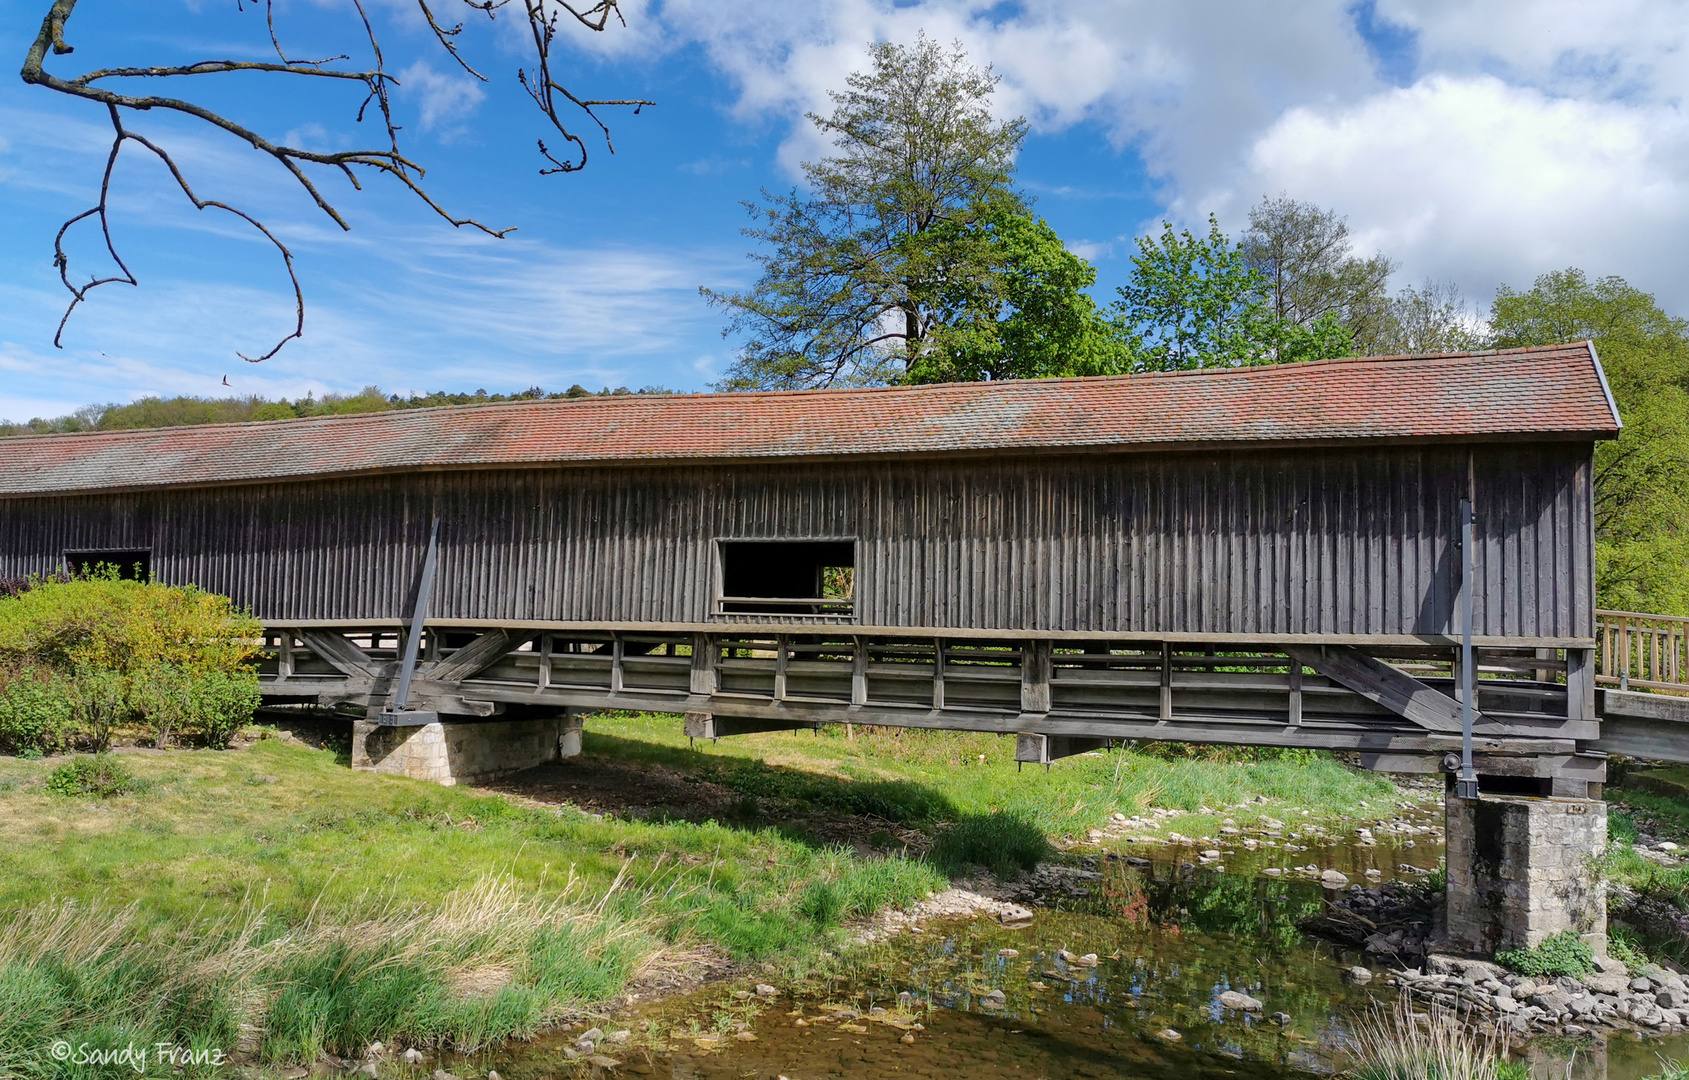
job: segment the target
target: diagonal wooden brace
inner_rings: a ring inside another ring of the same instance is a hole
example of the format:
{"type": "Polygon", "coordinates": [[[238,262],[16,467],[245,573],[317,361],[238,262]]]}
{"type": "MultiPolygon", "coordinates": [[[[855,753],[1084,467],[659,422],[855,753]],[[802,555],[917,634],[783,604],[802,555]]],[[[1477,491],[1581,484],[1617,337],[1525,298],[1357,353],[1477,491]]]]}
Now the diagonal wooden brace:
{"type": "Polygon", "coordinates": [[[1459,703],[1426,684],[1380,660],[1349,646],[1329,645],[1317,647],[1291,647],[1284,650],[1291,658],[1373,702],[1430,731],[1458,733],[1463,729],[1459,703]]]}
{"type": "Polygon", "coordinates": [[[442,683],[457,683],[471,677],[495,663],[536,634],[532,631],[494,630],[482,634],[469,644],[440,660],[419,665],[416,677],[420,680],[442,683]]]}
{"type": "Polygon", "coordinates": [[[341,634],[333,631],[316,629],[304,629],[297,632],[305,646],[343,673],[355,679],[369,679],[380,675],[383,663],[375,660],[341,634]]]}

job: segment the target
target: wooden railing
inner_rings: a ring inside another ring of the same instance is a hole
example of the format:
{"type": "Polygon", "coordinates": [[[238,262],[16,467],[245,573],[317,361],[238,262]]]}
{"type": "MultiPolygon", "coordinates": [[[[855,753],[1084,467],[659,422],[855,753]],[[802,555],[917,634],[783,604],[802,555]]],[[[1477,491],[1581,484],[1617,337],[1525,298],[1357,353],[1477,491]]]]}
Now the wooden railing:
{"type": "MultiPolygon", "coordinates": [[[[633,709],[769,724],[851,723],[1047,735],[1079,739],[1122,738],[1353,750],[1375,755],[1440,754],[1459,741],[1456,652],[1445,643],[1300,640],[1262,643],[1220,635],[1119,638],[1103,635],[949,637],[924,628],[762,627],[712,623],[688,627],[572,628],[432,625],[426,629],[414,686],[428,712],[486,717],[508,708],[633,709]]],[[[1493,749],[1534,745],[1510,740],[1554,740],[1558,753],[1600,734],[1593,712],[1581,697],[1591,670],[1579,649],[1574,671],[1560,648],[1477,646],[1477,734],[1493,749]]],[[[265,697],[351,711],[383,707],[402,653],[401,627],[395,619],[387,626],[269,626],[259,679],[265,697]]]]}
{"type": "Polygon", "coordinates": [[[1689,618],[1620,611],[1598,610],[1596,623],[1598,646],[1597,683],[1626,689],[1689,690],[1689,618]]]}

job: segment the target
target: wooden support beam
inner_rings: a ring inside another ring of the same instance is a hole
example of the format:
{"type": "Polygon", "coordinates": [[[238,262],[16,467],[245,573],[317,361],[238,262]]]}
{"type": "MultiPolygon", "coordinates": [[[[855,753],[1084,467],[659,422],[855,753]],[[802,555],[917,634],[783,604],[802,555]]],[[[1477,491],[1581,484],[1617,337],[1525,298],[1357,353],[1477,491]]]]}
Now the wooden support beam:
{"type": "MultiPolygon", "coordinates": [[[[1285,645],[1320,646],[1330,644],[1347,644],[1373,649],[1416,647],[1445,650],[1458,644],[1458,638],[1449,635],[1217,633],[1187,632],[1140,633],[1124,631],[1112,633],[1069,630],[1018,631],[1016,635],[1064,643],[1080,643],[1105,638],[1119,646],[1154,648],[1162,642],[1227,649],[1260,647],[1277,650],[1285,645]]],[[[687,633],[719,631],[726,622],[586,621],[443,618],[430,618],[429,627],[470,630],[497,628],[544,630],[562,633],[587,632],[687,633]]],[[[819,625],[818,632],[904,639],[943,637],[957,639],[1002,640],[1005,630],[982,627],[881,626],[853,624],[849,626],[819,625]]],[[[1507,649],[1596,647],[1594,637],[1474,636],[1475,646],[1507,649]]],[[[389,617],[347,621],[342,619],[289,619],[294,628],[369,628],[398,626],[402,620],[389,617]]],[[[759,623],[750,618],[734,619],[729,623],[735,632],[752,636],[789,632],[792,623],[759,623]]]]}
{"type": "Polygon", "coordinates": [[[776,731],[801,730],[811,730],[820,726],[818,722],[798,719],[764,718],[726,716],[705,712],[690,711],[684,714],[683,729],[686,737],[713,739],[738,735],[776,731]]]}
{"type": "MultiPolygon", "coordinates": [[[[689,692],[693,695],[709,696],[715,694],[719,687],[719,670],[720,648],[717,636],[708,634],[693,634],[692,639],[692,651],[689,678],[689,692]]],[[[620,688],[620,674],[622,655],[619,637],[615,659],[615,668],[612,679],[613,687],[620,688]]]]}
{"type": "Polygon", "coordinates": [[[310,699],[320,706],[329,707],[341,704],[369,704],[375,689],[374,680],[307,676],[296,676],[286,681],[262,680],[259,687],[261,696],[286,699],[310,699]]]}
{"type": "Polygon", "coordinates": [[[1598,718],[1595,708],[1596,670],[1595,649],[1566,649],[1567,667],[1567,714],[1570,719],[1591,720],[1598,718]]]}
{"type": "Polygon", "coordinates": [[[346,639],[343,634],[326,630],[306,629],[300,631],[299,636],[305,647],[346,675],[356,678],[372,678],[378,675],[382,665],[374,661],[361,649],[346,639]]]}
{"type": "Polygon", "coordinates": [[[945,642],[943,638],[934,639],[933,647],[932,708],[941,710],[945,708],[944,681],[944,664],[945,642]]]}
{"type": "MultiPolygon", "coordinates": [[[[1579,752],[1554,754],[1516,753],[1512,754],[1474,753],[1474,768],[1479,777],[1482,792],[1485,778],[1523,778],[1544,782],[1546,793],[1557,797],[1600,798],[1606,778],[1607,756],[1599,753],[1579,752]]],[[[1395,752],[1363,753],[1360,757],[1362,767],[1373,771],[1418,774],[1452,774],[1459,769],[1459,757],[1454,752],[1416,754],[1395,752]]]]}
{"type": "Polygon", "coordinates": [[[1163,721],[1172,720],[1172,653],[1170,644],[1164,642],[1161,647],[1161,660],[1159,674],[1159,718],[1163,721]]]}
{"type": "Polygon", "coordinates": [[[1048,764],[1058,759],[1108,747],[1111,740],[1104,738],[1033,733],[1017,734],[1016,760],[1021,763],[1048,764]]]}
{"type": "MultiPolygon", "coordinates": [[[[622,708],[721,715],[757,721],[763,731],[830,723],[858,723],[1090,739],[1128,738],[1354,750],[1366,753],[1434,753],[1458,741],[1458,705],[1430,679],[1417,679],[1366,652],[1331,645],[1316,649],[1260,648],[1247,655],[1184,656],[1171,642],[1139,642],[1140,651],[1124,652],[1121,639],[1099,636],[1085,641],[1090,656],[1117,657],[1088,667],[1055,668],[1050,637],[1019,632],[1019,666],[965,663],[972,639],[929,636],[932,651],[897,637],[828,633],[818,653],[792,651],[797,628],[769,634],[776,648],[734,659],[734,693],[722,693],[722,634],[738,630],[661,635],[626,629],[579,638],[560,631],[487,627],[470,644],[446,657],[436,655],[439,632],[427,635],[434,660],[417,671],[418,708],[457,716],[486,715],[509,704],[543,708],[622,708]],[[691,642],[690,660],[640,659],[628,687],[628,653],[681,653],[691,642]],[[869,704],[870,673],[885,697],[869,704]],[[870,663],[876,656],[933,663],[870,663]],[[520,647],[536,635],[540,642],[530,654],[520,647]],[[1176,672],[1179,710],[1173,709],[1176,672]]],[[[299,635],[291,675],[262,677],[265,698],[366,705],[385,690],[395,664],[371,656],[345,635],[371,633],[365,623],[332,630],[291,625],[270,633],[299,635]],[[298,673],[306,647],[328,663],[311,658],[298,673]]],[[[1565,753],[1600,734],[1596,720],[1578,718],[1558,687],[1527,680],[1486,680],[1481,686],[1488,712],[1477,721],[1479,753],[1565,753]]],[[[1587,649],[1565,661],[1569,685],[1581,693],[1591,670],[1587,649]]],[[[1561,662],[1525,652],[1494,657],[1525,669],[1561,662]]],[[[1689,756],[1688,715],[1678,735],[1676,757],[1689,756]]],[[[1395,661],[1418,663],[1438,657],[1414,653],[1410,660],[1380,648],[1395,661]]],[[[1665,699],[1672,707],[1689,710],[1689,699],[1665,699]]]]}
{"type": "Polygon", "coordinates": [[[1288,712],[1288,721],[1291,726],[1298,726],[1302,723],[1303,700],[1303,664],[1293,657],[1288,672],[1289,691],[1288,712]]]}
{"type": "Polygon", "coordinates": [[[424,663],[417,670],[416,679],[442,683],[457,683],[471,677],[502,659],[534,636],[530,631],[494,630],[481,634],[470,643],[442,659],[424,663]]]}
{"type": "Polygon", "coordinates": [[[1347,646],[1327,646],[1319,649],[1292,647],[1285,650],[1291,657],[1322,675],[1347,687],[1361,696],[1430,731],[1459,733],[1462,729],[1459,704],[1431,687],[1374,657],[1347,646]]]}
{"type": "Polygon", "coordinates": [[[418,727],[439,722],[440,718],[438,713],[430,711],[405,710],[398,712],[389,712],[385,711],[377,713],[375,718],[377,725],[385,727],[418,727]]]}
{"type": "Polygon", "coordinates": [[[787,674],[791,643],[791,635],[782,634],[776,636],[776,657],[772,696],[775,702],[784,701],[787,696],[787,674]]]}
{"type": "Polygon", "coordinates": [[[1689,762],[1689,699],[1653,693],[1602,688],[1598,692],[1597,701],[1601,716],[1600,735],[1588,748],[1605,752],[1662,761],[1689,762]]]}
{"type": "Polygon", "coordinates": [[[864,637],[857,636],[852,638],[853,646],[851,676],[851,691],[850,702],[853,707],[865,706],[868,701],[868,690],[866,669],[867,661],[867,646],[864,637]]]}
{"type": "Polygon", "coordinates": [[[505,713],[507,702],[484,698],[479,691],[466,689],[462,684],[439,682],[429,679],[417,678],[411,686],[411,700],[424,706],[426,711],[465,717],[485,717],[505,713]]]}
{"type": "Polygon", "coordinates": [[[1052,647],[1049,642],[1033,640],[1023,643],[1022,651],[1021,708],[1023,713],[1046,713],[1051,709],[1052,647]]]}

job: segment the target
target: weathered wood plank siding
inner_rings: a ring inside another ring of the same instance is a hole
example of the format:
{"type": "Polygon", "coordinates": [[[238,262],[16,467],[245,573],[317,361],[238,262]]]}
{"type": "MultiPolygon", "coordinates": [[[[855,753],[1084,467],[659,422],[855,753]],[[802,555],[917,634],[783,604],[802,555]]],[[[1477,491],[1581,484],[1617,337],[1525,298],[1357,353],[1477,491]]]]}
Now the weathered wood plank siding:
{"type": "Polygon", "coordinates": [[[267,620],[388,618],[404,615],[432,513],[443,516],[441,564],[431,613],[439,618],[699,623],[711,619],[717,538],[858,538],[857,621],[869,625],[1131,632],[1404,634],[1451,632],[1457,552],[1450,543],[1472,453],[1479,520],[1477,632],[1483,635],[1585,637],[1592,635],[1590,444],[1544,443],[1463,447],[1382,447],[800,464],[521,469],[400,474],[351,479],[0,501],[0,576],[41,572],[59,565],[67,548],[151,548],[155,576],[228,593],[267,620]]]}

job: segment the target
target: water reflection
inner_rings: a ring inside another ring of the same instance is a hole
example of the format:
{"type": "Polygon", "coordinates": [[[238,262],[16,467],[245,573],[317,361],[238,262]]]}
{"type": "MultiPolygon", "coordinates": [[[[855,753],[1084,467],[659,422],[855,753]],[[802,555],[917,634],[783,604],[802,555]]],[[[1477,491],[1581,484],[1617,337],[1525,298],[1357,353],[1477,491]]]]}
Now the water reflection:
{"type": "MultiPolygon", "coordinates": [[[[754,1042],[708,1034],[720,1025],[722,989],[629,1018],[644,1047],[624,1049],[616,1074],[709,1080],[716,1078],[1048,1078],[1287,1078],[1342,1069],[1350,1019],[1370,1003],[1369,990],[1388,1002],[1394,992],[1376,983],[1366,989],[1345,983],[1343,970],[1365,959],[1299,933],[1294,924],[1322,904],[1321,889],[1312,882],[1188,866],[1175,848],[1145,867],[1101,859],[1084,895],[1063,898],[1025,929],[1008,930],[986,920],[930,925],[866,948],[851,979],[797,1001],[783,995],[753,1019],[754,1042]],[[1228,1008],[1219,1000],[1225,991],[1240,991],[1263,1002],[1259,1013],[1228,1008]]],[[[1609,1047],[1538,1042],[1528,1055],[1534,1077],[1551,1080],[1631,1080],[1658,1070],[1658,1055],[1683,1057],[1688,1049],[1682,1041],[1641,1043],[1616,1039],[1609,1047]]],[[[511,1080],[593,1074],[598,1068],[561,1060],[562,1036],[505,1048],[460,1065],[471,1075],[492,1067],[511,1080]]],[[[1368,847],[1359,856],[1375,862],[1405,859],[1408,853],[1368,847]]]]}

